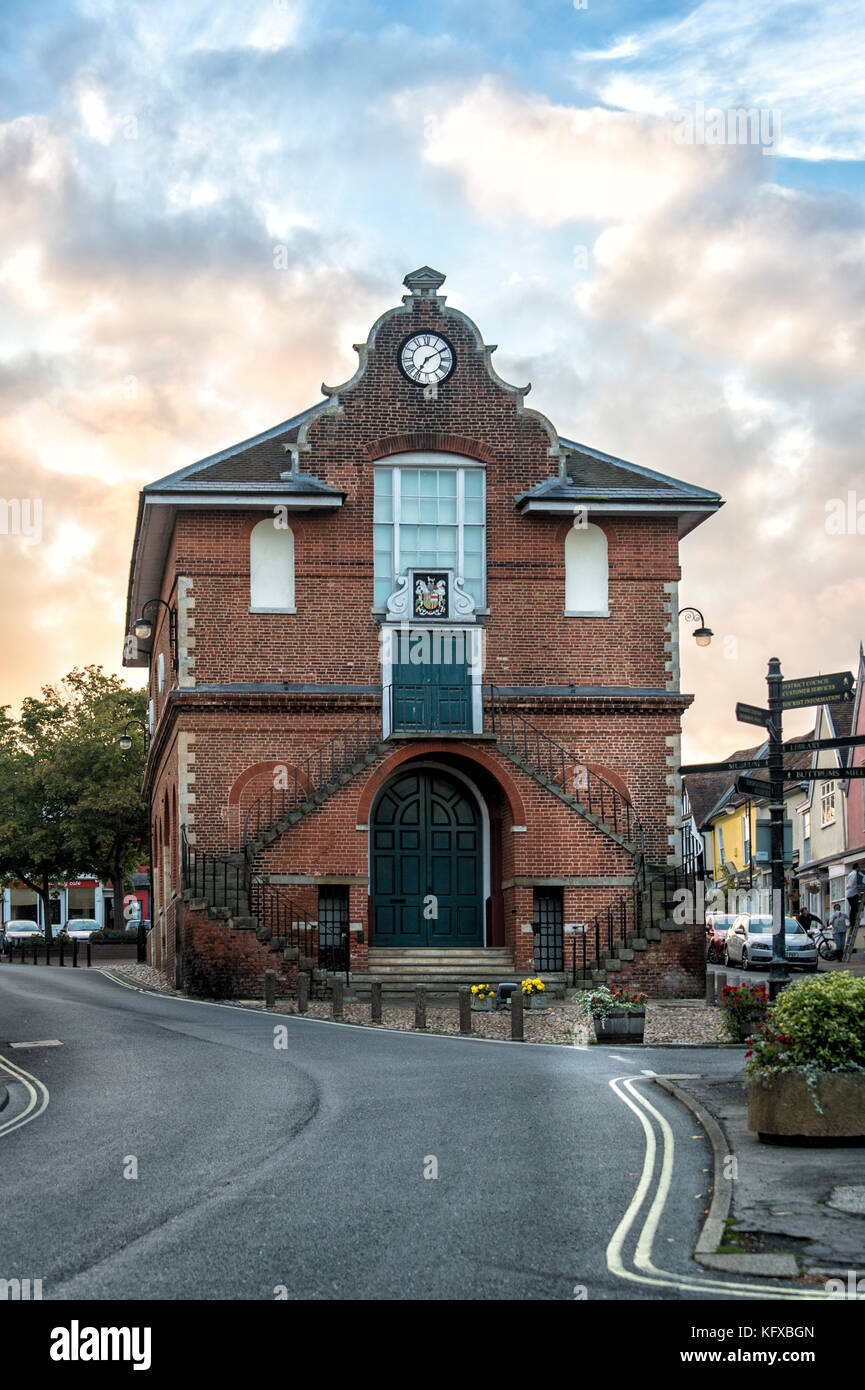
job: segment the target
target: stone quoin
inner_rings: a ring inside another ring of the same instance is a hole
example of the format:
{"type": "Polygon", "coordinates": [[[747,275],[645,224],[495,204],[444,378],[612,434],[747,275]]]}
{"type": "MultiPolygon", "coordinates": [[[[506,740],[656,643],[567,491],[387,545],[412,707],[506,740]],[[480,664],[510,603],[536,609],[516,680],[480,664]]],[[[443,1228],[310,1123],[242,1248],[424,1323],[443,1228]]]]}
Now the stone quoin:
{"type": "MultiPolygon", "coordinates": [[[[654,867],[675,864],[681,716],[693,698],[680,691],[677,635],[679,540],[723,504],[718,494],[570,441],[525,401],[528,389],[503,382],[475,324],[439,293],[444,276],[426,266],[405,278],[408,293],[373,324],[353,377],[296,417],[146,486],[140,498],[128,593],[127,632],[152,598],[153,640],[126,639],[125,665],[149,666],[151,741],[145,783],[152,807],[154,897],[150,961],[178,979],[203,962],[224,973],[225,992],[263,994],[264,970],[277,965],[279,990],[292,988],[309,950],[320,966],[347,929],[352,975],[359,981],[396,961],[433,962],[450,980],[461,968],[564,978],[582,926],[632,884],[638,853],[654,867]],[[314,935],[278,954],[300,918],[314,935]],[[234,896],[225,884],[247,875],[245,889],[234,896]]],[[[611,978],[662,995],[703,993],[703,928],[692,925],[625,953],[611,978]]]]}

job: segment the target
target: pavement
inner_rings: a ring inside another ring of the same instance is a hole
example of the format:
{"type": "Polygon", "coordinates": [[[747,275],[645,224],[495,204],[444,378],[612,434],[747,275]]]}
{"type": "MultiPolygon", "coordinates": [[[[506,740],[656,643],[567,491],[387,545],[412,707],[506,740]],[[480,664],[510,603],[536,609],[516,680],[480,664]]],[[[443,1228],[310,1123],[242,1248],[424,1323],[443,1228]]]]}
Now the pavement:
{"type": "Polygon", "coordinates": [[[703,1262],[714,1268],[794,1274],[798,1270],[817,1275],[843,1275],[862,1266],[865,1255],[865,1143],[820,1146],[764,1144],[747,1126],[747,1095],[744,1068],[739,1064],[711,1076],[703,1075],[677,1079],[672,1093],[693,1104],[696,1115],[703,1106],[717,1122],[721,1132],[713,1155],[715,1170],[729,1173],[729,1201],[716,1242],[729,1254],[703,1262]]]}

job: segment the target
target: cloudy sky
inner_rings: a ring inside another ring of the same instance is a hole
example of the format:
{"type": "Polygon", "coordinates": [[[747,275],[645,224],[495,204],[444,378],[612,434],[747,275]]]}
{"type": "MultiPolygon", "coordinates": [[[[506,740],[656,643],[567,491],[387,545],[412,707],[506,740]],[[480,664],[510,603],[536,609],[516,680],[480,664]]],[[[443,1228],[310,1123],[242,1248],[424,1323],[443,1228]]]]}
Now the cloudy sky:
{"type": "Polygon", "coordinates": [[[290,0],[7,3],[0,17],[0,431],[0,529],[17,499],[28,534],[0,534],[3,657],[0,703],[12,703],[84,661],[119,669],[126,583],[137,492],[143,483],[285,419],[354,371],[352,345],[400,295],[402,275],[426,261],[447,273],[448,300],[477,321],[506,380],[534,383],[530,402],[576,440],[723,492],[727,507],[684,542],[681,598],[702,608],[717,640],[705,651],[684,636],[684,687],[698,697],[684,724],[686,757],[718,756],[751,739],[731,713],[736,698],[761,703],[767,657],[778,655],[788,676],[850,668],[865,630],[865,575],[855,505],[865,534],[863,339],[865,335],[865,24],[859,0],[637,4],[637,0],[443,0],[436,5],[290,0]],[[827,505],[852,493],[853,525],[827,530],[827,505]]]}

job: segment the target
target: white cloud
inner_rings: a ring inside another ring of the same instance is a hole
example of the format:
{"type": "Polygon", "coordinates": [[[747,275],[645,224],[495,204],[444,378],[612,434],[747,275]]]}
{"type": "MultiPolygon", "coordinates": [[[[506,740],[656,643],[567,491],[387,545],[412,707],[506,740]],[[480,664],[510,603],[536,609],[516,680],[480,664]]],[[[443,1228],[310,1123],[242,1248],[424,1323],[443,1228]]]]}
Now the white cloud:
{"type": "Polygon", "coordinates": [[[401,93],[394,104],[407,129],[424,129],[423,152],[426,161],[459,176],[475,213],[488,222],[514,213],[548,228],[573,220],[599,221],[643,219],[699,181],[710,183],[726,173],[728,152],[675,144],[668,126],[641,116],[595,108],[568,107],[512,91],[490,78],[459,94],[437,88],[401,93]]]}
{"type": "Polygon", "coordinates": [[[697,102],[720,109],[757,106],[779,112],[781,124],[780,154],[808,159],[860,159],[865,157],[865,33],[860,0],[822,0],[818,4],[787,0],[767,6],[748,0],[705,0],[684,17],[648,22],[643,30],[604,51],[574,52],[575,78],[596,81],[603,101],[637,112],[692,110],[697,102]]]}

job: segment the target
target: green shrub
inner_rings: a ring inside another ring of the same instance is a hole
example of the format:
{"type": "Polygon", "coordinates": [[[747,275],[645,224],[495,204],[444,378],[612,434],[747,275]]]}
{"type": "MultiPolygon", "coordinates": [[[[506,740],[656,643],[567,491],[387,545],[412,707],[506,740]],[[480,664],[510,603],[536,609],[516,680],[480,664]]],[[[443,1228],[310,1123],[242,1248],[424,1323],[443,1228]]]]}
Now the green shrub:
{"type": "Polygon", "coordinates": [[[865,1069],[865,978],[857,978],[847,971],[802,978],[786,987],[779,995],[770,1013],[769,1021],[754,1044],[748,1066],[749,1073],[800,1068],[812,1073],[821,1072],[865,1069]]]}

